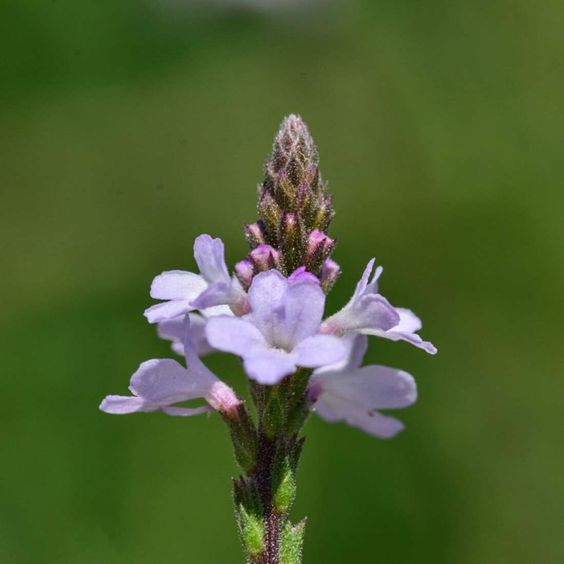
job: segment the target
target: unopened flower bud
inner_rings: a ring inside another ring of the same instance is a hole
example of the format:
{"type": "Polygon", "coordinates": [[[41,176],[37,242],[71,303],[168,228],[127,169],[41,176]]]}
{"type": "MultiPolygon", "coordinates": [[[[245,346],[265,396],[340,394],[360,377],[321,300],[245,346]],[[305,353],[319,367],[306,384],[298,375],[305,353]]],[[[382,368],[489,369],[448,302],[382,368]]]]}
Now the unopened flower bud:
{"type": "Polygon", "coordinates": [[[288,283],[292,284],[305,281],[319,284],[319,279],[312,273],[307,271],[305,266],[301,266],[292,273],[288,278],[288,283]]]}
{"type": "Polygon", "coordinates": [[[293,272],[297,267],[302,265],[304,253],[304,236],[302,232],[302,226],[298,214],[293,212],[283,213],[280,223],[279,234],[279,247],[283,263],[286,273],[293,272]]]}
{"type": "Polygon", "coordinates": [[[261,220],[257,222],[252,224],[245,224],[244,229],[245,235],[248,243],[251,249],[257,247],[258,245],[266,243],[264,232],[264,227],[261,220]]]}
{"type": "Polygon", "coordinates": [[[313,230],[308,237],[306,252],[306,264],[311,272],[318,273],[322,266],[323,262],[330,254],[334,248],[336,242],[320,230],[313,230]]]}
{"type": "Polygon", "coordinates": [[[213,384],[206,399],[211,406],[216,410],[220,412],[227,417],[238,417],[239,409],[242,405],[242,401],[238,398],[233,390],[228,386],[219,380],[213,384]]]}
{"type": "Polygon", "coordinates": [[[334,214],[331,195],[323,198],[321,202],[317,205],[313,215],[312,227],[318,229],[322,231],[326,231],[333,218],[334,214]]]}
{"type": "Polygon", "coordinates": [[[322,288],[326,294],[329,292],[339,276],[341,272],[339,265],[332,259],[326,259],[323,264],[320,279],[322,288]]]}
{"type": "Polygon", "coordinates": [[[278,251],[269,245],[264,244],[258,246],[250,253],[249,258],[256,271],[259,272],[266,271],[271,269],[280,267],[280,260],[278,251]]]}
{"type": "Polygon", "coordinates": [[[258,210],[262,225],[264,229],[263,231],[266,241],[270,244],[277,245],[278,229],[282,213],[280,207],[273,197],[268,191],[264,191],[260,197],[258,205],[258,210]]]}
{"type": "Polygon", "coordinates": [[[247,289],[250,287],[253,278],[254,272],[254,268],[253,263],[247,258],[235,264],[235,273],[238,279],[241,283],[244,288],[247,289]]]}

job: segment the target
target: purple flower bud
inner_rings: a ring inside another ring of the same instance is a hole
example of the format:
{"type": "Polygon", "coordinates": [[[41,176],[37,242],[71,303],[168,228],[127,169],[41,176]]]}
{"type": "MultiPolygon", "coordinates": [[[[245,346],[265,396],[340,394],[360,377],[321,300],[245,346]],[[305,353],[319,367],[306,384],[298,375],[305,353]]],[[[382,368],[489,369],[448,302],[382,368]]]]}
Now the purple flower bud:
{"type": "Polygon", "coordinates": [[[334,248],[336,242],[321,231],[316,229],[310,233],[308,238],[305,258],[308,269],[314,273],[318,273],[322,266],[323,262],[330,254],[334,248]]]}
{"type": "Polygon", "coordinates": [[[235,264],[235,272],[238,279],[241,283],[245,289],[248,289],[252,281],[254,273],[254,267],[252,262],[247,258],[235,264]]]}
{"type": "Polygon", "coordinates": [[[251,224],[245,224],[244,229],[245,235],[248,242],[251,248],[254,248],[261,244],[265,244],[264,227],[261,221],[251,224]]]}
{"type": "Polygon", "coordinates": [[[335,241],[329,237],[323,232],[316,229],[309,234],[307,246],[307,258],[309,259],[314,257],[317,255],[321,255],[325,258],[331,253],[335,245],[335,241]]]}
{"type": "Polygon", "coordinates": [[[307,271],[305,266],[302,266],[297,269],[289,276],[288,281],[291,284],[305,281],[314,283],[319,284],[319,279],[314,275],[310,272],[307,271]]]}
{"type": "Polygon", "coordinates": [[[326,259],[323,264],[322,270],[320,278],[322,289],[327,293],[329,292],[339,276],[341,272],[339,265],[332,259],[326,259]]]}
{"type": "Polygon", "coordinates": [[[278,269],[280,266],[280,260],[279,253],[271,246],[263,243],[250,252],[249,258],[256,271],[259,272],[270,270],[274,268],[278,269]]]}

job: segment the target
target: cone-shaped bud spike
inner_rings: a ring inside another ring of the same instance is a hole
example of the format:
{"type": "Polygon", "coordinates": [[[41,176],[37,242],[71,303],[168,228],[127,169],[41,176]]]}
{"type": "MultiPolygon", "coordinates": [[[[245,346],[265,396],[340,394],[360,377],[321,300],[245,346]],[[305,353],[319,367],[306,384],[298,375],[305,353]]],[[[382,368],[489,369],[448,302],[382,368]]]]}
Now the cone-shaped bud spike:
{"type": "Polygon", "coordinates": [[[276,136],[274,142],[272,156],[272,167],[275,173],[284,169],[290,181],[296,186],[305,178],[306,171],[309,170],[311,165],[317,165],[318,157],[317,149],[306,125],[300,116],[292,114],[284,119],[276,136]]]}
{"type": "Polygon", "coordinates": [[[254,272],[254,268],[253,263],[247,258],[235,264],[235,273],[238,279],[246,291],[250,286],[253,278],[254,272]]]}
{"type": "Polygon", "coordinates": [[[247,241],[251,248],[254,248],[261,244],[265,244],[266,243],[263,224],[260,220],[258,222],[251,224],[245,224],[244,228],[245,234],[247,241]]]}
{"type": "Polygon", "coordinates": [[[306,252],[306,265],[311,272],[319,274],[324,261],[330,254],[334,248],[336,242],[320,230],[313,230],[308,237],[306,252]]]}
{"type": "Polygon", "coordinates": [[[279,269],[281,268],[280,261],[279,252],[271,246],[266,244],[262,244],[252,250],[249,256],[250,261],[254,267],[255,272],[260,272],[269,270],[274,268],[279,269]]]}
{"type": "Polygon", "coordinates": [[[320,279],[322,288],[327,294],[331,289],[339,276],[341,272],[339,265],[331,259],[326,259],[323,264],[321,275],[320,279]]]}
{"type": "Polygon", "coordinates": [[[277,254],[265,253],[264,249],[248,256],[254,267],[254,274],[262,270],[274,260],[280,265],[281,272],[287,276],[301,266],[314,275],[320,277],[323,263],[333,248],[335,242],[325,234],[334,215],[331,198],[327,194],[319,169],[317,148],[304,121],[297,115],[291,115],[284,119],[274,139],[272,153],[265,163],[265,176],[259,191],[258,213],[259,217],[257,222],[245,226],[245,234],[252,250],[258,249],[263,245],[269,245],[277,254]]]}

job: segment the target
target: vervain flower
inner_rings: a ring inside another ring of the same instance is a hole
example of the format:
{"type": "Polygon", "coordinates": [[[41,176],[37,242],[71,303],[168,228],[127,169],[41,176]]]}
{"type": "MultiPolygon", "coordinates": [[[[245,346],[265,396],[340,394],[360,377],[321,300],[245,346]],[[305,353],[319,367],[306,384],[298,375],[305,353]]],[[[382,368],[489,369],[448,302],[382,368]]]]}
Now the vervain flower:
{"type": "Polygon", "coordinates": [[[159,336],[172,342],[173,351],[185,356],[186,367],[172,359],[155,359],[142,363],[130,380],[131,396],[108,395],[99,406],[105,412],[115,414],[162,411],[170,415],[188,416],[216,410],[228,426],[241,476],[233,481],[234,504],[239,532],[248,562],[300,562],[305,522],[291,523],[290,510],[296,492],[296,473],[303,446],[302,427],[312,411],[329,422],[344,421],[376,437],[391,438],[404,428],[402,422],[380,411],[401,408],[416,402],[417,390],[413,377],[405,371],[376,365],[362,366],[369,335],[408,342],[434,355],[437,351],[433,344],[420,338],[421,321],[409,309],[397,308],[379,293],[378,282],[383,267],[374,268],[374,258],[369,262],[349,302],[339,311],[322,322],[326,297],[341,273],[341,268],[331,257],[337,242],[328,233],[334,214],[332,198],[320,173],[317,148],[303,120],[295,114],[285,118],[275,138],[271,157],[266,161],[257,204],[258,217],[243,227],[249,247],[247,255],[236,263],[233,276],[226,267],[223,241],[201,234],[194,242],[194,255],[200,273],[176,270],[164,272],[152,281],[150,296],[161,301],[144,311],[149,323],[156,323],[159,336]],[[214,375],[199,359],[214,350],[240,355],[246,375],[251,379],[250,394],[255,416],[231,388],[214,375]],[[205,404],[189,408],[182,403],[202,399],[205,404]]]}
{"type": "Polygon", "coordinates": [[[278,271],[271,270],[254,276],[248,295],[250,313],[242,318],[221,316],[210,318],[206,326],[206,334],[209,342],[214,348],[242,356],[247,375],[261,384],[275,384],[285,376],[294,372],[298,366],[317,367],[337,362],[347,353],[340,340],[333,336],[318,334],[323,313],[325,297],[318,284],[306,279],[292,284],[278,271]]]}
{"type": "Polygon", "coordinates": [[[416,385],[412,376],[401,370],[375,365],[361,366],[363,357],[367,347],[367,336],[351,334],[343,339],[349,345],[349,355],[344,363],[316,370],[312,376],[308,391],[308,397],[313,406],[313,410],[322,418],[330,422],[343,421],[372,435],[382,438],[391,438],[403,429],[403,425],[398,419],[378,413],[380,409],[394,409],[408,406],[416,401],[417,393],[416,385]]]}
{"type": "Polygon", "coordinates": [[[378,292],[378,280],[383,270],[382,266],[377,267],[371,280],[370,276],[374,266],[375,259],[371,259],[366,267],[351,299],[341,310],[323,322],[321,331],[327,334],[344,335],[351,332],[382,337],[393,341],[404,340],[433,355],[438,351],[433,344],[423,340],[416,332],[421,329],[422,325],[418,317],[408,309],[394,307],[382,296],[378,292]]]}
{"type": "Polygon", "coordinates": [[[166,301],[152,306],[145,311],[145,315],[150,323],[156,323],[176,318],[186,313],[197,309],[202,310],[221,305],[228,305],[238,313],[242,313],[246,307],[246,297],[245,293],[236,277],[230,277],[225,263],[223,242],[219,239],[213,239],[208,235],[203,234],[196,238],[194,245],[194,254],[196,262],[200,270],[200,274],[177,270],[163,272],[154,279],[151,286],[150,297],[166,301]]]}
{"type": "Polygon", "coordinates": [[[101,402],[100,409],[110,414],[126,414],[136,412],[145,412],[162,411],[168,415],[187,416],[195,415],[215,410],[227,413],[233,412],[241,403],[231,388],[216,377],[199,359],[190,342],[186,340],[184,344],[186,368],[180,365],[177,361],[169,359],[153,359],[142,363],[131,379],[129,388],[133,395],[129,396],[109,395],[101,402]],[[196,408],[182,407],[173,405],[193,399],[205,399],[208,404],[196,408]]]}

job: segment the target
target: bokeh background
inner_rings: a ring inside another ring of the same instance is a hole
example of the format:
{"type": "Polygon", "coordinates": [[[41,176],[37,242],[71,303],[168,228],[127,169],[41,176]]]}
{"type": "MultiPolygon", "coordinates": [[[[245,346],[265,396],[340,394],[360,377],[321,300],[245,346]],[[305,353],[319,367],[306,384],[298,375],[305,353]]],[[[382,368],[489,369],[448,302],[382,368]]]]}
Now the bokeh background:
{"type": "MultiPolygon", "coordinates": [[[[423,335],[438,344],[439,356],[430,357],[406,344],[372,340],[368,361],[402,367],[417,376],[421,400],[400,414],[408,430],[392,442],[378,441],[348,427],[310,420],[294,516],[308,515],[305,563],[375,562],[453,564],[550,564],[564,561],[563,343],[563,256],[564,6],[558,1],[495,0],[481,1],[350,0],[339,2],[132,0],[6,2],[0,6],[0,253],[2,404],[0,419],[0,561],[9,564],[241,563],[242,559],[232,517],[230,478],[236,472],[226,432],[218,417],[185,419],[152,414],[116,418],[98,412],[99,400],[108,393],[125,393],[130,375],[142,360],[172,354],[142,317],[152,276],[168,268],[193,269],[193,238],[204,231],[225,239],[231,264],[246,253],[240,225],[254,219],[255,191],[276,129],[284,114],[302,113],[320,147],[321,167],[338,207],[332,233],[340,241],[335,256],[345,270],[328,303],[332,312],[349,296],[367,260],[374,255],[385,268],[381,289],[393,303],[413,308],[424,320],[423,335]]],[[[236,358],[210,357],[209,364],[240,390],[245,383],[236,358]]]]}

